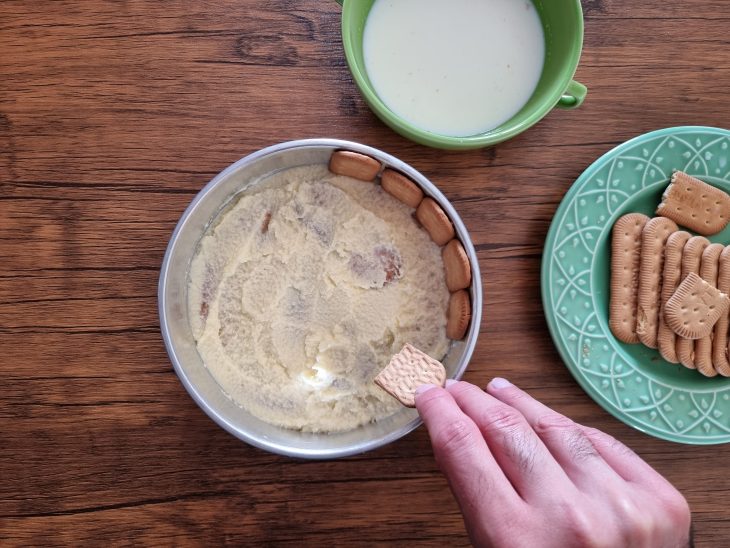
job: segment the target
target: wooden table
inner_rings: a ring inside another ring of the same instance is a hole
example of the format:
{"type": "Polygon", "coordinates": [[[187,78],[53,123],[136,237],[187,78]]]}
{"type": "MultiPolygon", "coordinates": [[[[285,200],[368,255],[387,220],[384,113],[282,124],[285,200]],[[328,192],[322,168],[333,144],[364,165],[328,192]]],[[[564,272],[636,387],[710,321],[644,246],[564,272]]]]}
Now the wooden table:
{"type": "Polygon", "coordinates": [[[659,0],[584,0],[586,44],[576,77],[591,88],[585,104],[576,111],[556,111],[522,136],[495,148],[465,153],[446,153],[409,143],[379,123],[360,98],[345,64],[339,35],[340,7],[332,0],[250,0],[197,2],[4,0],[0,5],[0,401],[0,544],[280,544],[467,544],[460,513],[436,467],[424,428],[378,451],[331,462],[301,462],[252,449],[214,425],[191,400],[174,374],[161,340],[157,312],[157,280],[162,257],[175,223],[196,192],[218,171],[248,153],[277,142],[304,137],[338,137],[374,145],[412,164],[438,184],[462,215],[477,245],[486,293],[485,322],[466,379],[482,386],[495,375],[508,377],[551,406],[581,422],[603,429],[627,443],[683,491],[692,507],[699,546],[730,545],[728,448],[682,446],[647,437],[610,417],[580,389],[562,363],[549,337],[540,303],[539,274],[542,246],[552,215],[566,190],[588,164],[623,140],[655,128],[688,124],[730,127],[730,21],[725,0],[695,0],[670,4],[659,0]]]}

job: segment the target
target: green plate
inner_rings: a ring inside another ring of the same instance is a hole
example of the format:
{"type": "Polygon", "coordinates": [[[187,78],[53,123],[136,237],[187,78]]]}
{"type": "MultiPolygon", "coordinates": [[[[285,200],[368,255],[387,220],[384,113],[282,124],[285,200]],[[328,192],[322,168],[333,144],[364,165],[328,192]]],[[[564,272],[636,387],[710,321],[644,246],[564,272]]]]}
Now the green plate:
{"type": "MultiPolygon", "coordinates": [[[[615,220],[625,213],[636,212],[653,215],[673,170],[682,170],[730,193],[730,130],[705,127],[678,127],[659,130],[635,138],[608,152],[588,168],[571,187],[557,210],[547,236],[542,265],[541,284],[543,304],[552,337],[565,363],[582,388],[601,406],[623,422],[645,433],[671,441],[692,444],[715,444],[730,442],[730,378],[706,378],[696,371],[666,362],[657,352],[640,344],[627,345],[615,339],[608,327],[610,232],[615,220]]],[[[710,240],[730,244],[729,227],[710,240]]]]}

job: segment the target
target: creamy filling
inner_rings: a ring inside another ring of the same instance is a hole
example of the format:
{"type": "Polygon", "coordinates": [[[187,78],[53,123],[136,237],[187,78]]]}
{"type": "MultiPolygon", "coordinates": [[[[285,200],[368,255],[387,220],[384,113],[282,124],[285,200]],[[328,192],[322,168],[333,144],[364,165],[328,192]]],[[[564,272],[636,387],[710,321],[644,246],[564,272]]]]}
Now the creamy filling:
{"type": "Polygon", "coordinates": [[[203,236],[191,264],[188,298],[190,324],[203,362],[226,394],[242,407],[264,421],[284,427],[309,431],[344,431],[391,415],[400,405],[371,381],[407,341],[440,360],[448,350],[445,328],[448,298],[440,250],[412,218],[413,210],[389,196],[377,185],[330,174],[323,165],[294,168],[279,172],[247,192],[223,212],[203,236]]]}

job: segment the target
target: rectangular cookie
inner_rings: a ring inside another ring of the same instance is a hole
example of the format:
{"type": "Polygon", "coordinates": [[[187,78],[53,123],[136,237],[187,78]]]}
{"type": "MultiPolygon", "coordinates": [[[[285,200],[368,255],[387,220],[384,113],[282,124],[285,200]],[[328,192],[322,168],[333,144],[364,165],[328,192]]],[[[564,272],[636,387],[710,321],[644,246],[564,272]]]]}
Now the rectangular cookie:
{"type": "Polygon", "coordinates": [[[641,342],[649,348],[657,348],[658,316],[661,297],[661,284],[664,260],[664,250],[666,242],[670,235],[678,230],[677,225],[668,218],[660,217],[654,217],[647,222],[642,232],[641,255],[639,273],[639,281],[636,332],[641,342]]]}
{"type": "MultiPolygon", "coordinates": [[[[730,326],[730,316],[724,314],[715,325],[713,335],[713,354],[712,359],[715,370],[721,375],[726,377],[730,376],[730,362],[728,359],[728,330],[730,326]]],[[[730,246],[727,246],[720,255],[717,288],[722,292],[726,294],[730,294],[730,246]]]]}
{"type": "Polygon", "coordinates": [[[405,344],[401,351],[393,356],[387,366],[375,377],[374,382],[406,407],[415,407],[415,392],[418,387],[425,384],[433,384],[439,386],[444,386],[446,378],[446,372],[444,367],[441,363],[410,344],[405,344]]]}
{"type": "Polygon", "coordinates": [[[655,213],[673,220],[679,225],[686,227],[702,235],[713,235],[724,229],[730,219],[730,196],[723,191],[685,173],[680,171],[675,171],[658,207],[655,213]]]}
{"type": "Polygon", "coordinates": [[[619,218],[614,225],[612,231],[610,282],[609,327],[616,338],[623,342],[632,344],[640,342],[636,331],[636,316],[638,293],[641,244],[641,234],[649,218],[645,215],[638,213],[630,213],[619,218]]]}
{"type": "Polygon", "coordinates": [[[681,275],[682,257],[684,246],[691,237],[690,233],[683,231],[677,231],[670,235],[665,245],[665,257],[662,280],[661,298],[657,336],[657,343],[659,351],[663,358],[671,363],[679,363],[676,351],[676,335],[666,323],[664,316],[666,303],[674,293],[681,282],[681,275]]]}
{"type": "MultiPolygon", "coordinates": [[[[705,248],[711,244],[707,239],[701,236],[694,236],[688,240],[683,249],[681,279],[685,278],[692,272],[699,275],[701,266],[701,259],[705,248]]],[[[677,337],[676,346],[676,354],[681,364],[690,369],[695,369],[694,350],[695,345],[693,340],[677,337]]]]}
{"type": "MultiPolygon", "coordinates": [[[[720,257],[725,248],[722,244],[714,243],[708,246],[703,253],[701,264],[700,275],[717,293],[721,293],[716,289],[718,284],[719,264],[720,257]]],[[[695,364],[698,371],[704,375],[712,377],[718,375],[713,365],[712,352],[712,328],[709,333],[695,341],[695,364]]],[[[718,315],[718,319],[724,315],[726,315],[726,311],[718,315]]]]}

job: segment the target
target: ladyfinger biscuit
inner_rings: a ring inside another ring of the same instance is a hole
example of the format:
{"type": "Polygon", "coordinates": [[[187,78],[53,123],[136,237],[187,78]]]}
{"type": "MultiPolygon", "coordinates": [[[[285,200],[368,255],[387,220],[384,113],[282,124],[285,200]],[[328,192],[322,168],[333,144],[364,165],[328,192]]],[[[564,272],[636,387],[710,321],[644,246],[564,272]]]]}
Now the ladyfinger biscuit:
{"type": "Polygon", "coordinates": [[[369,156],[351,151],[336,151],[331,154],[329,165],[329,170],[334,174],[352,177],[360,180],[369,182],[374,180],[380,170],[381,166],[379,161],[369,156]]]}
{"type": "Polygon", "coordinates": [[[724,229],[730,219],[730,196],[723,191],[685,173],[680,171],[675,171],[658,207],[656,213],[673,220],[678,224],[686,227],[700,234],[707,235],[715,234],[724,229]]]}
{"type": "MultiPolygon", "coordinates": [[[[730,298],[696,274],[692,272],[680,285],[667,303],[666,308],[666,316],[667,324],[679,335],[685,338],[697,340],[710,334],[717,320],[726,313],[730,304],[730,298]]],[[[695,362],[697,365],[697,354],[695,354],[695,362]]]]}
{"type": "Polygon", "coordinates": [[[446,284],[449,291],[452,292],[470,287],[471,281],[471,273],[470,262],[461,242],[457,239],[452,239],[443,248],[442,255],[445,273],[446,284]]]}
{"type": "Polygon", "coordinates": [[[419,186],[409,179],[395,170],[389,169],[385,169],[381,176],[381,185],[384,190],[393,196],[398,200],[412,208],[417,208],[424,196],[423,192],[419,186]]]}
{"type": "Polygon", "coordinates": [[[441,246],[445,244],[454,237],[455,233],[454,228],[450,220],[439,205],[431,197],[425,197],[416,210],[416,217],[429,234],[431,238],[437,245],[441,246]]]}
{"type": "Polygon", "coordinates": [[[679,231],[671,234],[667,241],[665,249],[665,259],[662,280],[661,298],[657,339],[658,349],[663,358],[671,363],[678,363],[675,346],[676,342],[676,335],[668,326],[664,318],[664,309],[667,302],[681,282],[681,269],[683,248],[692,235],[685,231],[679,231]]]}
{"type": "MultiPolygon", "coordinates": [[[[713,365],[716,371],[721,375],[726,377],[730,376],[730,362],[728,359],[728,329],[730,325],[730,318],[726,313],[718,321],[715,325],[713,333],[713,365]]],[[[718,290],[726,294],[730,294],[730,245],[723,250],[720,257],[718,278],[717,285],[718,290]]]]}
{"type": "Polygon", "coordinates": [[[418,387],[425,384],[432,384],[443,387],[446,379],[446,371],[442,364],[410,344],[406,344],[400,352],[392,357],[388,365],[375,377],[374,382],[384,390],[407,407],[415,407],[415,392],[418,387]]]}
{"type": "Polygon", "coordinates": [[[618,340],[627,343],[638,343],[639,339],[636,333],[636,317],[641,244],[641,233],[649,218],[641,213],[630,213],[619,218],[614,225],[612,231],[611,277],[610,290],[609,319],[609,327],[618,340]]]}
{"type": "Polygon", "coordinates": [[[469,324],[471,317],[471,307],[469,293],[462,289],[451,294],[448,306],[446,332],[447,337],[453,340],[459,340],[463,339],[469,324]]]}
{"type": "MultiPolygon", "coordinates": [[[[705,248],[711,244],[707,239],[701,236],[694,236],[687,241],[683,250],[681,280],[685,279],[690,273],[700,274],[701,260],[705,248]]],[[[695,362],[694,341],[678,337],[676,343],[676,354],[681,364],[690,369],[695,369],[695,362]]]]}
{"type": "Polygon", "coordinates": [[[658,318],[664,257],[664,248],[669,235],[678,230],[677,225],[669,219],[661,217],[656,217],[649,220],[642,231],[641,254],[639,273],[639,281],[636,331],[640,341],[645,345],[651,348],[657,348],[658,318]]]}
{"type": "MultiPolygon", "coordinates": [[[[723,244],[713,243],[708,246],[703,253],[700,271],[700,277],[716,289],[719,270],[719,262],[720,256],[724,249],[723,244]]],[[[695,341],[695,364],[698,371],[704,375],[712,377],[718,375],[713,365],[712,354],[712,339],[713,327],[709,332],[710,333],[695,341]]]]}

